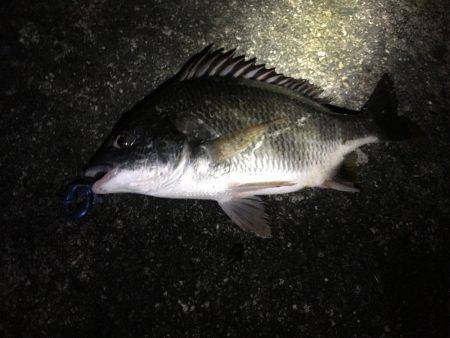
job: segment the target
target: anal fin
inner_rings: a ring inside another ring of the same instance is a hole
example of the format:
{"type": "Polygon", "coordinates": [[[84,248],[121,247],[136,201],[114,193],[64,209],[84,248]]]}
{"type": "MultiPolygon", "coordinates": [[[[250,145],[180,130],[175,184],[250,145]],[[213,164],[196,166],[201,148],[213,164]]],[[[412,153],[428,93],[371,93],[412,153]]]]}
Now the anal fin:
{"type": "Polygon", "coordinates": [[[358,188],[357,167],[357,160],[358,156],[356,152],[352,152],[345,157],[343,162],[337,169],[334,174],[334,176],[326,180],[321,186],[323,188],[332,189],[340,191],[349,192],[358,192],[361,190],[358,188]]]}
{"type": "Polygon", "coordinates": [[[232,221],[240,227],[244,231],[253,233],[260,237],[267,238],[271,237],[271,230],[267,223],[267,216],[264,210],[264,205],[261,199],[255,196],[242,198],[225,201],[217,201],[227,215],[230,217],[232,221]]]}

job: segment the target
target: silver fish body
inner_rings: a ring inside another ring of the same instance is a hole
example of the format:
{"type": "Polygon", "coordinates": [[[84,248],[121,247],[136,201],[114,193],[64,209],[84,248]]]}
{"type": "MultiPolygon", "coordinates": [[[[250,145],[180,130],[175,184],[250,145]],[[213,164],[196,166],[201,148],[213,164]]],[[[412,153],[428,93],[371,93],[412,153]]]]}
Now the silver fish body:
{"type": "Polygon", "coordinates": [[[176,181],[153,194],[160,197],[226,200],[249,196],[285,193],[296,191],[306,187],[321,186],[348,153],[365,144],[378,141],[377,136],[369,132],[364,125],[370,123],[367,116],[350,116],[334,113],[326,107],[309,98],[282,88],[274,90],[273,85],[242,79],[205,78],[181,82],[169,87],[154,102],[161,115],[171,115],[181,131],[187,135],[190,142],[200,139],[219,139],[234,132],[265,124],[264,132],[254,137],[244,149],[222,160],[217,159],[207,145],[191,145],[187,141],[186,162],[176,181]],[[268,182],[283,182],[287,184],[271,187],[256,184],[268,182]],[[246,185],[246,189],[238,188],[246,185]],[[178,96],[179,100],[172,99],[178,96]]]}
{"type": "Polygon", "coordinates": [[[360,113],[332,106],[320,98],[320,89],[303,80],[296,80],[277,73],[242,57],[234,57],[232,52],[214,51],[208,47],[188,62],[177,75],[152,93],[122,118],[92,160],[85,176],[99,177],[93,187],[95,193],[129,192],[169,198],[215,199],[233,221],[243,229],[264,237],[271,236],[260,195],[289,193],[308,187],[320,187],[352,192],[359,191],[353,183],[354,157],[350,155],[358,147],[381,140],[404,139],[413,136],[414,126],[408,119],[395,115],[395,99],[389,79],[385,76],[380,82],[371,98],[360,113]]]}

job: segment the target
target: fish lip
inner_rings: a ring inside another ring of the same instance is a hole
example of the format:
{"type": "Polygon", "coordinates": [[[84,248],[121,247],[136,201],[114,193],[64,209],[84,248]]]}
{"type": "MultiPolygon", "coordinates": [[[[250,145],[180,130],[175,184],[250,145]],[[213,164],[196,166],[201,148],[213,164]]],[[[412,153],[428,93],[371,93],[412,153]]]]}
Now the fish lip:
{"type": "Polygon", "coordinates": [[[112,193],[104,188],[104,187],[107,182],[108,182],[117,175],[119,171],[118,168],[112,168],[112,169],[108,171],[99,177],[92,186],[92,190],[94,194],[103,194],[112,193]]]}
{"type": "Polygon", "coordinates": [[[84,172],[84,176],[87,177],[100,179],[110,171],[114,168],[113,167],[112,165],[106,165],[97,165],[88,167],[84,172]]]}
{"type": "Polygon", "coordinates": [[[108,193],[103,187],[105,183],[109,181],[113,177],[117,174],[118,170],[115,166],[107,164],[97,165],[89,166],[84,172],[84,176],[92,179],[92,192],[95,194],[103,194],[108,193]]]}

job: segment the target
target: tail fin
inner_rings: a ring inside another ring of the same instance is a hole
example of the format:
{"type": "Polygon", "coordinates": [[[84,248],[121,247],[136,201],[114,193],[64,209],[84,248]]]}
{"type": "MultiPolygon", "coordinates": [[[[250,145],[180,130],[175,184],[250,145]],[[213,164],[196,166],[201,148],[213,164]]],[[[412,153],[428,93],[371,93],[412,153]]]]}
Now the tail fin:
{"type": "Polygon", "coordinates": [[[393,84],[388,74],[384,74],[378,83],[370,98],[363,107],[361,111],[367,111],[372,115],[375,126],[375,132],[379,139],[385,141],[400,141],[424,136],[422,130],[413,122],[408,117],[397,115],[397,101],[394,89],[393,84]]]}

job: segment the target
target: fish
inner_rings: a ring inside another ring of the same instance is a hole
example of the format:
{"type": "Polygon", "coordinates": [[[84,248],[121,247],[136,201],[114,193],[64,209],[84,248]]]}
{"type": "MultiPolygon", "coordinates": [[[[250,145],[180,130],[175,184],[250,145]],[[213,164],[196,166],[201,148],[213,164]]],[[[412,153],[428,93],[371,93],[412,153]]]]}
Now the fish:
{"type": "Polygon", "coordinates": [[[333,189],[344,192],[358,192],[355,150],[367,144],[389,141],[400,141],[419,137],[423,134],[420,128],[408,118],[397,114],[397,102],[393,83],[388,74],[384,74],[366,103],[359,111],[333,105],[323,94],[322,89],[306,80],[286,76],[244,55],[236,55],[236,49],[226,51],[209,45],[189,59],[176,74],[163,83],[122,116],[90,161],[83,176],[94,180],[91,191],[95,194],[132,193],[164,198],[214,200],[238,227],[263,238],[271,237],[271,230],[261,195],[286,194],[309,188],[333,189]]]}

